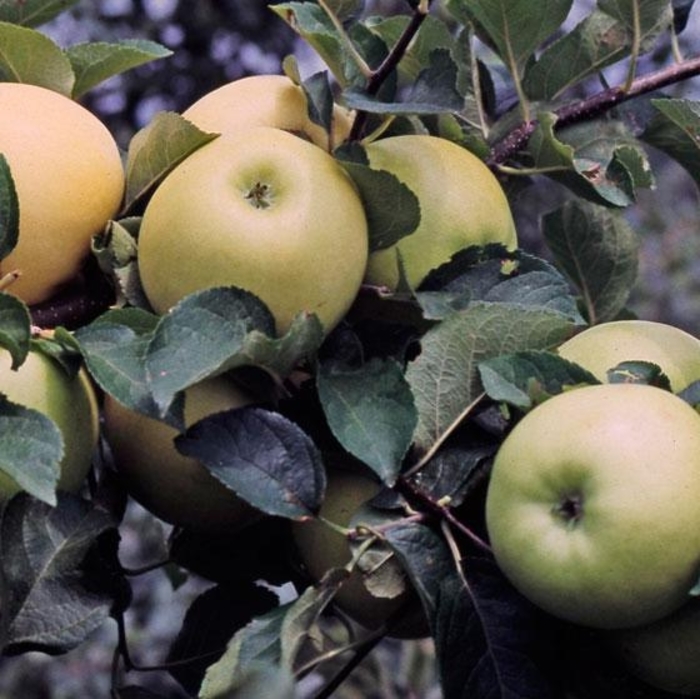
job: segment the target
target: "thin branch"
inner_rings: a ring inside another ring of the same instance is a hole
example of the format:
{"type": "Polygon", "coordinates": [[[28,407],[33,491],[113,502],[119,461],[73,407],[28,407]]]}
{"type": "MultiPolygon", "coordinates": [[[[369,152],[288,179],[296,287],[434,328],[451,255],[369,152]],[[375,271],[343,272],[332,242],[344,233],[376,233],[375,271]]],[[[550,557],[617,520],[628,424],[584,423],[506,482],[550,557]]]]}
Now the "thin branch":
{"type": "MultiPolygon", "coordinates": [[[[700,57],[696,57],[661,69],[635,79],[626,91],[624,85],[608,88],[587,98],[565,105],[553,111],[558,118],[554,128],[559,128],[590,119],[600,115],[624,102],[700,74],[700,57]]],[[[522,123],[497,144],[493,148],[487,164],[494,168],[508,160],[524,148],[539,123],[534,119],[522,123]]]]}
{"type": "MultiPolygon", "coordinates": [[[[408,24],[382,63],[368,77],[364,90],[370,95],[376,95],[387,78],[396,68],[403,57],[408,47],[428,15],[427,3],[421,3],[414,12],[408,24]]],[[[354,121],[350,136],[351,141],[358,141],[364,129],[368,116],[367,112],[359,112],[354,121]]]]}

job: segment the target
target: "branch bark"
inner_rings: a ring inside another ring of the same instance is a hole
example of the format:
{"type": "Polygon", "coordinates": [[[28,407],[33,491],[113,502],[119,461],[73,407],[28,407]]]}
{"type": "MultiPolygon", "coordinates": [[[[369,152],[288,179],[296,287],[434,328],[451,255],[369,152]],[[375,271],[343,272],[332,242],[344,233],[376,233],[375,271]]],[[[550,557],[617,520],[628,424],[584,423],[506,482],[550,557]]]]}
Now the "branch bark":
{"type": "MultiPolygon", "coordinates": [[[[555,129],[594,118],[624,102],[700,74],[700,57],[695,57],[637,78],[631,84],[628,90],[621,86],[614,86],[584,99],[573,102],[554,110],[557,120],[555,129]]],[[[534,119],[519,125],[492,148],[491,154],[486,163],[493,168],[506,162],[524,148],[538,125],[538,120],[534,119]]]]}

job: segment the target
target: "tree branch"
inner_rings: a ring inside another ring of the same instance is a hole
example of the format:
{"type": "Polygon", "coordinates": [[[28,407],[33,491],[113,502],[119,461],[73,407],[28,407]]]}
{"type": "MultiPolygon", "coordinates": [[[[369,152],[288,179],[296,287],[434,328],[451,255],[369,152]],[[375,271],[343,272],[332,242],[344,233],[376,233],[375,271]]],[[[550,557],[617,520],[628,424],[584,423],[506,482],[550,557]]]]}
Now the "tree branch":
{"type": "MultiPolygon", "coordinates": [[[[623,86],[612,87],[583,99],[567,104],[553,111],[557,118],[555,129],[597,117],[624,102],[700,74],[700,57],[696,57],[637,78],[626,91],[623,86]]],[[[519,125],[492,148],[491,154],[486,162],[491,168],[507,161],[524,148],[539,123],[534,119],[519,125]]]]}

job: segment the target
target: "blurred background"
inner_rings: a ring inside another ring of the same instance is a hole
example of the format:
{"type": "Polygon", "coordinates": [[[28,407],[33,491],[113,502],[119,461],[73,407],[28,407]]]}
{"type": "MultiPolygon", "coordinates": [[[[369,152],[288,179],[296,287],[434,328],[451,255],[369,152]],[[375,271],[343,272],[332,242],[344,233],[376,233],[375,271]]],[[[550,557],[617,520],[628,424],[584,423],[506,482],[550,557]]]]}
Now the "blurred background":
{"type": "MultiPolygon", "coordinates": [[[[84,102],[104,120],[122,148],[126,148],[132,135],[162,109],[181,111],[205,93],[226,82],[249,74],[281,72],[281,59],[289,53],[298,56],[304,76],[320,68],[314,56],[261,0],[86,0],[42,29],[64,46],[84,41],[142,37],[162,43],[174,52],[173,56],[112,79],[88,95],[84,102]]],[[[650,155],[657,170],[657,189],[643,193],[626,214],[641,237],[642,253],[639,280],[629,307],[641,317],[673,323],[700,336],[700,237],[698,233],[698,191],[687,173],[657,152],[650,155]]],[[[109,622],[90,643],[65,656],[53,658],[37,654],[0,660],[0,699],[99,699],[110,696],[112,653],[116,639],[116,626],[109,622]]],[[[139,665],[157,665],[161,663],[191,601],[207,586],[201,580],[189,579],[172,594],[172,580],[163,570],[134,578],[134,604],[127,617],[132,652],[139,665]]],[[[335,696],[341,699],[438,699],[429,642],[405,644],[386,643],[335,696]]],[[[539,218],[567,197],[565,190],[544,179],[536,181],[512,202],[523,244],[540,252],[539,218]]],[[[129,510],[121,548],[124,565],[136,567],[161,558],[165,531],[146,513],[134,505],[129,510]]],[[[132,672],[123,682],[149,688],[167,699],[181,699],[186,696],[166,672],[132,672]]],[[[700,55],[700,10],[693,8],[686,30],[680,37],[679,49],[686,55],[700,55]]],[[[672,60],[667,40],[640,65],[641,72],[672,60]]],[[[408,4],[398,0],[368,0],[365,12],[405,11],[408,4]]],[[[694,98],[700,94],[700,78],[671,88],[672,95],[694,98]]],[[[576,0],[567,24],[572,26],[595,5],[593,0],[576,0]]],[[[605,70],[607,83],[614,84],[622,79],[624,67],[605,70]]]]}

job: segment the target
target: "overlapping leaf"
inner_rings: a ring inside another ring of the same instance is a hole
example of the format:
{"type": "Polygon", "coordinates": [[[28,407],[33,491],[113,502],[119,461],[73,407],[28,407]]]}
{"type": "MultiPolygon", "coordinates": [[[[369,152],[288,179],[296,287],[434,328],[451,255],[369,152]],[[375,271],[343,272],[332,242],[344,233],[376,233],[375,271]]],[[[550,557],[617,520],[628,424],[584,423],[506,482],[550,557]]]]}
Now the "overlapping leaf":
{"type": "Polygon", "coordinates": [[[16,246],[19,234],[19,203],[16,188],[8,162],[4,155],[0,153],[0,259],[5,258],[16,246]]]}
{"type": "Polygon", "coordinates": [[[0,0],[0,21],[29,26],[37,26],[45,23],[76,4],[80,0],[23,0],[19,2],[15,0],[0,0]]]}

